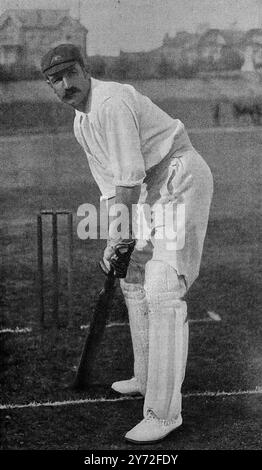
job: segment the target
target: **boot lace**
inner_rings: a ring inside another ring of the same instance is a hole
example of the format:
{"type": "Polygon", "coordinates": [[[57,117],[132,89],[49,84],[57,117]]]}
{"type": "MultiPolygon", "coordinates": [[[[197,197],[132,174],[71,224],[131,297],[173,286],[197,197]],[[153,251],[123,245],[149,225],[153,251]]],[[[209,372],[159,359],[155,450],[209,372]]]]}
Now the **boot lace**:
{"type": "Polygon", "coordinates": [[[169,420],[161,419],[157,417],[153,410],[149,409],[146,414],[146,421],[154,421],[160,425],[167,426],[172,425],[170,424],[175,424],[179,418],[180,417],[173,418],[169,420]]]}

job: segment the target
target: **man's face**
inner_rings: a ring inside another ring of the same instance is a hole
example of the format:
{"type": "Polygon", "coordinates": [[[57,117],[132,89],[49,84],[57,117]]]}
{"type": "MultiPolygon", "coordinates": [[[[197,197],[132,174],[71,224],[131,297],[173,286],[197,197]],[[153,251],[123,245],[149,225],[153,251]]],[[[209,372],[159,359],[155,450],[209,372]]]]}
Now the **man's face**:
{"type": "Polygon", "coordinates": [[[55,74],[48,76],[48,81],[58,98],[65,103],[73,107],[84,111],[88,96],[90,87],[90,80],[88,80],[88,74],[77,62],[70,67],[55,74]]]}

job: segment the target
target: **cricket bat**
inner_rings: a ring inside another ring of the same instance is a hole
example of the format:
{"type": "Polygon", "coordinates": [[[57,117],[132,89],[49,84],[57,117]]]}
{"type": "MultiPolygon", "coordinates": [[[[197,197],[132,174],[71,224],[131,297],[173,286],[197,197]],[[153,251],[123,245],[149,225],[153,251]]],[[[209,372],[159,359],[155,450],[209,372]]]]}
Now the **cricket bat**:
{"type": "Polygon", "coordinates": [[[100,262],[100,266],[105,273],[106,271],[106,278],[102,290],[99,292],[89,330],[87,334],[82,352],[80,361],[72,388],[76,390],[84,390],[88,388],[90,384],[90,380],[94,368],[96,356],[98,350],[103,336],[113,299],[115,288],[115,282],[116,278],[125,278],[131,254],[135,245],[135,241],[134,240],[130,242],[119,242],[115,248],[115,253],[110,262],[111,267],[108,272],[103,267],[103,261],[100,262]]]}
{"type": "Polygon", "coordinates": [[[103,287],[99,293],[88,332],[85,341],[82,351],[80,361],[72,387],[74,390],[83,390],[88,389],[93,371],[96,357],[104,332],[109,315],[115,289],[115,275],[112,269],[106,276],[103,287]]]}

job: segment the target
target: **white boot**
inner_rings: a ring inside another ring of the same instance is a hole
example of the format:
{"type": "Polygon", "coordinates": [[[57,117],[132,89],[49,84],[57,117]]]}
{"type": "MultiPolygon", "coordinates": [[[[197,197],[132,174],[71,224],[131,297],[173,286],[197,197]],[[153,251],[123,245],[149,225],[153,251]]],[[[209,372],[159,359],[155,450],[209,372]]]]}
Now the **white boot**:
{"type": "Polygon", "coordinates": [[[161,420],[156,417],[153,412],[149,410],[145,418],[125,435],[125,439],[130,442],[138,444],[153,444],[163,440],[165,438],[173,431],[179,427],[182,423],[182,419],[181,414],[175,419],[169,421],[161,420]]]}
{"type": "Polygon", "coordinates": [[[111,387],[111,388],[117,392],[122,394],[133,395],[141,394],[140,387],[139,383],[135,377],[132,378],[128,380],[125,380],[114,382],[111,387]]]}
{"type": "Polygon", "coordinates": [[[135,392],[144,395],[146,390],[148,359],[148,307],[144,290],[140,284],[136,284],[128,283],[122,280],[121,285],[122,290],[128,310],[129,322],[133,348],[134,360],[134,377],[133,379],[116,382],[112,385],[112,388],[123,393],[133,394],[135,392]]]}

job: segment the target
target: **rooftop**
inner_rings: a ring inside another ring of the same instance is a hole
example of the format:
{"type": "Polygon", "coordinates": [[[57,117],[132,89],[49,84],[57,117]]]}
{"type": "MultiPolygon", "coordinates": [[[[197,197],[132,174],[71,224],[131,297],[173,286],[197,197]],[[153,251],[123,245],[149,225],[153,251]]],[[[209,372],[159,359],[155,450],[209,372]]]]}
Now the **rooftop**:
{"type": "Polygon", "coordinates": [[[59,25],[63,20],[68,19],[77,25],[85,29],[87,29],[77,20],[72,18],[69,13],[69,9],[7,9],[0,17],[0,28],[8,18],[12,18],[15,22],[21,26],[32,28],[37,27],[55,27],[59,25]]]}

